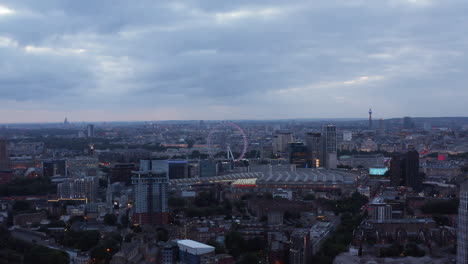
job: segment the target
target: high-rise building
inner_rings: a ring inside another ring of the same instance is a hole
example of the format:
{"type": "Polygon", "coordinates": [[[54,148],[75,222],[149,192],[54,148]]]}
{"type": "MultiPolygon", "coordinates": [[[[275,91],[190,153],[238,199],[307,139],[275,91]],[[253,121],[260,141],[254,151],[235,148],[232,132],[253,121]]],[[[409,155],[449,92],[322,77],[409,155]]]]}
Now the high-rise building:
{"type": "Polygon", "coordinates": [[[403,186],[412,187],[416,191],[421,191],[423,187],[423,177],[419,170],[419,153],[415,150],[411,150],[406,153],[402,155],[396,155],[392,158],[391,163],[391,184],[394,186],[403,186]]]}
{"type": "Polygon", "coordinates": [[[85,177],[77,179],[67,179],[63,182],[57,185],[58,195],[60,199],[85,199],[89,203],[96,202],[98,195],[98,188],[99,182],[97,177],[89,176],[90,177],[85,177]]]}
{"type": "Polygon", "coordinates": [[[468,181],[466,181],[461,187],[459,208],[458,221],[457,244],[457,259],[456,264],[468,264],[468,181]]]}
{"type": "Polygon", "coordinates": [[[406,186],[411,187],[415,190],[418,191],[422,190],[423,186],[422,185],[422,179],[421,175],[419,171],[419,153],[415,150],[411,150],[407,152],[406,157],[406,176],[406,186]]]}
{"type": "Polygon", "coordinates": [[[7,141],[4,139],[0,139],[0,169],[2,170],[6,170],[10,169],[10,161],[7,146],[7,141]]]}
{"type": "Polygon", "coordinates": [[[90,138],[94,138],[94,125],[92,124],[88,124],[87,127],[87,137],[90,138]]]}
{"type": "Polygon", "coordinates": [[[403,177],[404,171],[404,167],[405,163],[404,160],[401,155],[394,155],[391,160],[390,163],[390,169],[391,173],[390,178],[391,185],[396,187],[404,185],[403,177]]]}
{"type": "Polygon", "coordinates": [[[65,176],[67,175],[66,166],[66,160],[62,159],[63,160],[53,160],[43,161],[42,164],[43,176],[47,177],[51,177],[57,175],[65,176]]]}
{"type": "Polygon", "coordinates": [[[312,133],[312,132],[306,134],[306,142],[308,154],[307,158],[308,160],[308,167],[312,168],[321,167],[322,165],[322,150],[321,146],[322,142],[322,135],[319,133],[312,133]]]}
{"type": "Polygon", "coordinates": [[[336,168],[337,162],[337,141],[336,126],[334,125],[326,125],[323,127],[322,138],[323,136],[322,147],[322,160],[325,168],[330,169],[336,168]]]}
{"type": "Polygon", "coordinates": [[[385,137],[386,133],[386,129],[385,120],[383,119],[379,119],[379,126],[378,135],[381,137],[385,137]]]}
{"type": "Polygon", "coordinates": [[[166,172],[162,171],[147,170],[147,171],[133,171],[132,183],[134,187],[135,202],[134,206],[133,223],[141,225],[162,225],[168,223],[168,198],[167,196],[169,180],[166,172]]]}
{"type": "Polygon", "coordinates": [[[287,152],[289,143],[294,142],[293,138],[293,134],[291,132],[283,130],[277,130],[273,138],[273,152],[275,153],[279,153],[277,152],[283,153],[287,152]]]}
{"type": "Polygon", "coordinates": [[[373,129],[372,118],[372,109],[369,109],[369,120],[368,129],[371,130],[373,129]]]}

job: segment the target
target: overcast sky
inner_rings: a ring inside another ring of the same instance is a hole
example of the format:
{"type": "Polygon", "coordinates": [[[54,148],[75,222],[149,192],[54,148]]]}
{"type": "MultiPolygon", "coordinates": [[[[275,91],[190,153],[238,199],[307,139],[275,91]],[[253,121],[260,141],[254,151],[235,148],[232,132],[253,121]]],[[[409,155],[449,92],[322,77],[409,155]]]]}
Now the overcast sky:
{"type": "Polygon", "coordinates": [[[300,0],[173,1],[143,0],[130,1],[104,0],[0,0],[0,122],[22,122],[63,121],[66,115],[71,122],[80,121],[199,119],[270,119],[279,118],[366,117],[368,108],[372,107],[376,118],[408,116],[468,116],[468,0],[300,0]]]}

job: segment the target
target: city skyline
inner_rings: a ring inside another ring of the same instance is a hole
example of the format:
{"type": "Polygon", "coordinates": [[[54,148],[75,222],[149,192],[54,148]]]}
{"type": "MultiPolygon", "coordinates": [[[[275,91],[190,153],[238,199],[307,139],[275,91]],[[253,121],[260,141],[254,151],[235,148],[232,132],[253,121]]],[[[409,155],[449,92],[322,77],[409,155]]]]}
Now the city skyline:
{"type": "Polygon", "coordinates": [[[231,3],[189,1],[168,3],[142,2],[138,6],[127,1],[109,2],[84,1],[63,3],[52,1],[18,1],[0,0],[0,53],[2,57],[0,80],[0,123],[33,122],[54,122],[68,116],[70,120],[97,121],[110,120],[251,119],[323,117],[364,117],[367,107],[375,108],[375,119],[402,116],[463,116],[467,112],[466,67],[467,41],[464,35],[464,26],[467,19],[463,11],[468,4],[463,1],[401,0],[387,1],[303,1],[238,1],[231,3]]]}

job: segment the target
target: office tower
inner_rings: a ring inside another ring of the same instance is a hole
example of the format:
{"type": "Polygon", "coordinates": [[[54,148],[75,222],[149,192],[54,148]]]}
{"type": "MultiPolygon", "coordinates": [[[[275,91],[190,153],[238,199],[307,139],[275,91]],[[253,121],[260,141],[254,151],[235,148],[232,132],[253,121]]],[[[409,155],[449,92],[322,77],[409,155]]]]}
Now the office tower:
{"type": "Polygon", "coordinates": [[[384,121],[384,119],[380,119],[379,122],[379,128],[378,135],[381,137],[385,137],[386,133],[385,119],[384,121]]]}
{"type": "Polygon", "coordinates": [[[202,177],[210,177],[217,176],[218,174],[219,169],[218,167],[218,163],[213,160],[201,160],[199,163],[199,176],[202,177]]]}
{"type": "Polygon", "coordinates": [[[336,129],[335,125],[326,125],[323,127],[322,138],[323,136],[322,147],[322,153],[323,167],[330,169],[336,168],[337,160],[337,142],[336,129]]]}
{"type": "Polygon", "coordinates": [[[415,125],[413,119],[410,117],[404,117],[403,120],[403,128],[406,129],[413,129],[415,125]]]}
{"type": "Polygon", "coordinates": [[[321,145],[322,137],[320,133],[307,133],[306,136],[306,142],[308,154],[308,167],[312,168],[321,167],[322,165],[322,150],[321,145]]]}
{"type": "Polygon", "coordinates": [[[423,187],[422,182],[423,181],[421,173],[419,171],[419,153],[415,150],[411,150],[406,153],[402,155],[395,155],[392,159],[390,164],[391,168],[391,184],[394,186],[403,186],[412,187],[416,191],[421,191],[423,187]]]}
{"type": "Polygon", "coordinates": [[[468,181],[466,181],[461,187],[459,208],[458,221],[457,244],[457,259],[456,264],[468,264],[468,181]]]}
{"type": "Polygon", "coordinates": [[[87,203],[97,202],[98,192],[98,187],[99,183],[97,177],[89,176],[91,177],[85,177],[77,179],[67,179],[63,182],[57,185],[58,195],[60,199],[85,199],[87,203]]]}
{"type": "Polygon", "coordinates": [[[47,177],[51,177],[57,175],[65,176],[67,175],[66,166],[66,160],[62,159],[64,160],[53,160],[43,161],[42,164],[43,176],[47,177]]]}
{"type": "Polygon", "coordinates": [[[404,163],[402,158],[401,155],[394,155],[391,160],[390,163],[390,172],[391,170],[390,181],[392,186],[396,187],[404,185],[403,178],[404,167],[404,163]]]}
{"type": "Polygon", "coordinates": [[[117,182],[121,182],[128,186],[131,185],[132,171],[136,170],[135,164],[131,163],[120,163],[113,165],[110,170],[111,172],[111,183],[117,182]]]}
{"type": "Polygon", "coordinates": [[[308,151],[307,146],[306,146],[301,142],[292,142],[294,143],[289,143],[289,154],[290,162],[291,164],[295,164],[298,168],[303,168],[308,167],[308,161],[307,157],[308,155],[308,151]]]}
{"type": "Polygon", "coordinates": [[[282,130],[277,130],[273,138],[273,151],[276,153],[281,152],[279,153],[283,153],[287,152],[288,148],[288,144],[294,141],[293,139],[293,135],[291,132],[282,130]]]}
{"type": "Polygon", "coordinates": [[[419,153],[415,150],[411,150],[407,152],[406,157],[406,166],[405,170],[406,170],[405,174],[406,180],[406,186],[411,187],[416,191],[421,191],[423,187],[422,184],[422,179],[421,175],[419,171],[419,153]]]}
{"type": "Polygon", "coordinates": [[[135,202],[134,206],[133,223],[141,225],[162,225],[168,223],[168,205],[167,196],[169,179],[166,172],[160,171],[149,170],[145,171],[133,171],[132,183],[134,187],[135,202]]]}
{"type": "Polygon", "coordinates": [[[94,136],[94,125],[92,124],[88,124],[87,127],[87,137],[89,138],[93,138],[94,136]]]}
{"type": "Polygon", "coordinates": [[[371,130],[372,130],[373,126],[372,125],[372,109],[369,109],[369,120],[368,129],[371,130]]]}
{"type": "Polygon", "coordinates": [[[4,139],[0,139],[0,169],[5,170],[11,169],[10,168],[10,161],[7,146],[7,141],[4,139]]]}

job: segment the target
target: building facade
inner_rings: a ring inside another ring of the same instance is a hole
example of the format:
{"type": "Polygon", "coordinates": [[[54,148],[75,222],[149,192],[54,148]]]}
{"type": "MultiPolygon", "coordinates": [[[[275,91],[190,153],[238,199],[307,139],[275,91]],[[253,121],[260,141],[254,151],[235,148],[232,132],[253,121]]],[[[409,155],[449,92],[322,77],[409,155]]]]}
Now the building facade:
{"type": "Polygon", "coordinates": [[[79,199],[86,200],[87,203],[97,202],[98,191],[98,187],[99,183],[97,177],[89,176],[90,177],[85,177],[77,179],[67,179],[63,182],[57,185],[58,195],[60,199],[71,199],[69,200],[79,199]]]}
{"type": "Polygon", "coordinates": [[[133,223],[141,225],[162,225],[168,223],[168,198],[167,196],[169,179],[166,172],[160,171],[133,171],[132,183],[134,187],[135,202],[134,206],[133,223]]]}
{"type": "Polygon", "coordinates": [[[322,151],[321,147],[322,141],[322,135],[319,133],[307,133],[306,136],[306,142],[308,154],[307,158],[308,160],[308,167],[313,168],[321,167],[322,165],[321,158],[322,160],[322,151]]]}
{"type": "Polygon", "coordinates": [[[330,169],[336,168],[337,164],[337,141],[336,126],[334,125],[325,125],[323,128],[322,137],[323,135],[322,154],[322,160],[325,168],[330,169]]]}

